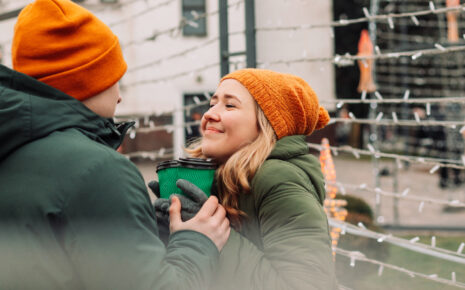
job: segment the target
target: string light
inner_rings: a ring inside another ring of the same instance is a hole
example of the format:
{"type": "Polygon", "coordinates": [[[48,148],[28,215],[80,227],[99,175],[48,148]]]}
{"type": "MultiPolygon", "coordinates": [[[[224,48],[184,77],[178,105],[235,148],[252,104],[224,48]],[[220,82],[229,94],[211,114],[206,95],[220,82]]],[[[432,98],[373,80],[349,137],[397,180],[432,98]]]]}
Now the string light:
{"type": "Polygon", "coordinates": [[[339,182],[328,182],[328,184],[342,188],[356,190],[362,190],[368,192],[375,193],[377,197],[381,195],[385,196],[407,200],[415,201],[419,201],[422,209],[423,209],[425,203],[433,204],[442,205],[459,208],[465,208],[465,203],[463,203],[458,200],[445,200],[429,198],[424,197],[420,196],[411,195],[411,194],[407,195],[408,191],[404,191],[403,193],[400,193],[385,191],[379,188],[374,189],[366,186],[366,184],[363,184],[363,188],[361,185],[347,184],[339,182]]]}
{"type": "Polygon", "coordinates": [[[343,19],[323,24],[308,24],[292,26],[284,27],[285,26],[264,27],[260,27],[255,30],[259,31],[269,31],[292,30],[300,30],[321,28],[330,27],[336,27],[347,26],[353,24],[368,22],[373,21],[391,21],[398,18],[409,18],[417,25],[419,24],[417,17],[420,16],[424,16],[434,14],[443,14],[448,12],[461,11],[465,6],[464,4],[459,6],[440,8],[440,9],[416,11],[415,12],[401,13],[395,14],[393,13],[381,15],[373,15],[367,16],[368,10],[365,14],[365,17],[354,19],[343,19]]]}
{"type": "MultiPolygon", "coordinates": [[[[387,153],[379,152],[379,151],[375,153],[381,157],[387,158],[396,159],[397,162],[402,161],[412,162],[433,165],[438,165],[442,167],[454,168],[459,169],[465,169],[462,162],[456,160],[436,158],[411,156],[406,155],[402,155],[387,153]]],[[[338,151],[345,152],[356,155],[360,158],[360,155],[374,156],[374,154],[368,150],[357,149],[350,146],[342,146],[338,147],[334,146],[330,146],[332,151],[338,151]]],[[[322,148],[321,144],[307,143],[310,148],[320,151],[322,148]]]]}
{"type": "Polygon", "coordinates": [[[171,80],[201,72],[212,68],[218,67],[221,64],[218,62],[210,64],[209,64],[199,68],[170,75],[163,77],[153,79],[149,79],[136,81],[132,83],[126,84],[123,83],[121,86],[124,89],[130,87],[157,83],[161,82],[165,82],[171,80]]]}
{"type": "Polygon", "coordinates": [[[451,251],[446,249],[434,247],[425,244],[419,243],[412,243],[408,240],[392,236],[389,236],[366,229],[364,229],[343,221],[338,221],[334,219],[329,218],[328,221],[331,227],[343,228],[346,234],[349,234],[357,236],[364,237],[376,240],[383,238],[382,242],[388,243],[426,255],[461,264],[465,264],[465,255],[451,251]]]}
{"type": "Polygon", "coordinates": [[[218,41],[219,37],[215,37],[200,44],[189,48],[174,54],[148,62],[138,66],[130,67],[128,69],[127,73],[132,73],[132,72],[151,67],[155,65],[158,65],[165,61],[173,59],[187,55],[187,54],[195,51],[198,50],[218,41]]]}
{"type": "Polygon", "coordinates": [[[403,57],[412,57],[414,60],[424,55],[435,55],[444,54],[463,51],[465,50],[465,45],[459,46],[452,46],[447,48],[441,49],[436,48],[417,50],[407,51],[393,52],[380,54],[366,55],[352,55],[348,54],[342,55],[337,55],[333,57],[304,58],[280,60],[265,62],[260,61],[256,64],[261,67],[265,66],[269,67],[270,65],[283,64],[289,65],[293,63],[312,62],[330,62],[336,65],[341,66],[350,66],[355,64],[355,61],[362,60],[367,60],[371,59],[375,60],[390,59],[395,59],[403,57]]]}
{"type": "Polygon", "coordinates": [[[192,126],[196,126],[200,125],[200,120],[196,121],[188,122],[186,122],[182,125],[177,126],[173,125],[166,125],[156,126],[152,128],[137,128],[136,131],[138,133],[147,133],[159,131],[166,131],[170,132],[174,131],[175,128],[186,128],[192,126]]]}
{"type": "Polygon", "coordinates": [[[382,120],[367,119],[353,118],[331,118],[330,123],[334,123],[338,122],[345,123],[372,124],[390,126],[407,126],[411,127],[428,126],[444,126],[454,128],[458,126],[465,126],[465,121],[447,121],[425,120],[421,120],[418,115],[414,113],[415,121],[409,120],[396,120],[394,123],[394,120],[390,120],[386,119],[382,120]]]}
{"type": "MultiPolygon", "coordinates": [[[[465,95],[463,91],[457,90],[452,90],[446,91],[439,89],[432,89],[412,88],[408,90],[410,91],[409,92],[415,95],[421,96],[424,95],[428,95],[432,97],[442,98],[445,97],[458,97],[456,96],[464,97],[465,95]]],[[[383,87],[383,91],[386,95],[386,93],[397,94],[401,94],[405,92],[402,88],[393,86],[389,87],[390,86],[383,87]]]]}
{"type": "Polygon", "coordinates": [[[159,159],[164,159],[173,158],[174,156],[174,151],[171,149],[167,150],[163,148],[159,149],[161,150],[153,151],[142,151],[132,152],[124,154],[128,159],[137,159],[135,158],[149,159],[153,161],[159,159]]]}
{"type": "MultiPolygon", "coordinates": [[[[215,37],[213,38],[208,40],[202,43],[197,45],[168,56],[151,61],[148,62],[138,66],[130,67],[128,69],[127,73],[132,73],[132,72],[151,67],[155,65],[159,65],[163,62],[188,55],[188,54],[206,47],[219,40],[219,37],[215,37]]],[[[227,35],[232,36],[242,34],[246,32],[244,31],[236,31],[238,32],[233,32],[227,35]]]]}
{"type": "Polygon", "coordinates": [[[413,15],[410,16],[410,17],[413,23],[417,26],[421,25],[420,24],[417,17],[413,15]]]}
{"type": "Polygon", "coordinates": [[[413,271],[394,265],[386,263],[372,259],[367,258],[363,253],[356,251],[347,251],[337,247],[336,252],[339,255],[347,257],[350,259],[350,266],[355,265],[355,261],[361,261],[370,263],[379,266],[378,271],[378,276],[381,276],[384,268],[386,268],[407,274],[411,277],[419,277],[443,284],[449,285],[465,289],[465,284],[456,281],[455,276],[455,272],[452,273],[452,279],[448,280],[443,278],[438,278],[437,275],[429,275],[422,273],[413,271]]]}
{"type": "MultiPolygon", "coordinates": [[[[178,25],[165,29],[153,32],[152,34],[140,40],[131,41],[123,44],[123,47],[125,47],[137,44],[148,41],[153,41],[157,38],[162,35],[174,35],[178,32],[182,30],[184,26],[192,25],[192,21],[195,21],[213,16],[219,13],[219,9],[214,11],[208,12],[200,14],[196,14],[192,19],[188,20],[184,18],[181,19],[178,25]]],[[[244,0],[240,0],[235,2],[228,5],[228,7],[232,7],[244,3],[244,0]]],[[[111,24],[114,26],[125,22],[128,20],[124,20],[111,24]]],[[[139,13],[144,14],[149,11],[145,10],[139,13]]],[[[176,1],[174,0],[170,0],[166,2],[176,1]]],[[[141,15],[136,15],[139,16],[141,15]]]]}
{"type": "Polygon", "coordinates": [[[457,251],[457,254],[461,254],[465,246],[465,243],[462,242],[459,247],[457,251]]]}
{"type": "Polygon", "coordinates": [[[117,21],[108,23],[107,25],[111,28],[113,28],[118,25],[123,24],[139,17],[150,12],[157,10],[172,3],[176,2],[176,0],[168,0],[161,3],[159,3],[151,7],[146,8],[139,12],[135,14],[131,15],[126,18],[120,19],[117,21]]]}
{"type": "Polygon", "coordinates": [[[104,11],[111,10],[120,10],[125,7],[135,3],[144,1],[146,4],[148,0],[132,0],[128,1],[122,2],[119,1],[115,3],[106,3],[101,6],[100,9],[92,9],[92,12],[96,14],[104,11]]]}
{"type": "MultiPolygon", "coordinates": [[[[336,103],[349,104],[425,104],[427,105],[433,103],[441,103],[450,104],[452,103],[465,104],[465,97],[457,97],[435,98],[422,98],[408,99],[410,92],[408,89],[402,99],[345,99],[323,100],[320,101],[321,104],[332,104],[336,103]]],[[[362,95],[363,98],[363,92],[362,95]]]]}
{"type": "MultiPolygon", "coordinates": [[[[162,115],[168,115],[173,114],[177,112],[189,111],[195,108],[204,106],[209,104],[209,102],[210,98],[206,99],[208,100],[202,101],[196,104],[192,104],[181,107],[166,111],[162,112],[154,112],[146,114],[132,114],[126,115],[120,114],[116,115],[115,119],[119,121],[126,121],[135,119],[144,118],[156,117],[162,115]]],[[[205,92],[202,96],[209,96],[209,92],[205,92]]]]}

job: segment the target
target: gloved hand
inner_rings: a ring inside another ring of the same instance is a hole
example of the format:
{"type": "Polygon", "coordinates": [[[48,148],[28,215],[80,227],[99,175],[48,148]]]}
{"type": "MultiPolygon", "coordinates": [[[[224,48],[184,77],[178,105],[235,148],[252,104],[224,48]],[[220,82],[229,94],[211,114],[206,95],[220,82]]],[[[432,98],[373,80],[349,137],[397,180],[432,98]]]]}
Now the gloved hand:
{"type": "MultiPolygon", "coordinates": [[[[181,200],[181,217],[184,222],[194,217],[208,198],[206,194],[200,189],[189,181],[180,178],[176,183],[177,187],[181,189],[185,196],[177,194],[174,194],[181,200]]],[[[169,207],[171,203],[169,199],[160,198],[159,182],[155,181],[151,181],[148,185],[152,192],[157,196],[157,200],[153,203],[156,211],[157,222],[159,226],[160,235],[165,232],[169,232],[169,207]]]]}

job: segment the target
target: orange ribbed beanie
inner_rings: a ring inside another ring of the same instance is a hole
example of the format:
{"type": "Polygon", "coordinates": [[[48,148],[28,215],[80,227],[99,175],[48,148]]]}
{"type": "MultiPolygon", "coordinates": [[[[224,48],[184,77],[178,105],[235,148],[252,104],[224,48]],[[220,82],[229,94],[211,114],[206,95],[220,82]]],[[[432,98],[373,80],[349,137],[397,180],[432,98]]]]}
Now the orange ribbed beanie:
{"type": "Polygon", "coordinates": [[[324,108],[319,106],[318,98],[312,88],[302,79],[294,75],[281,73],[262,69],[243,69],[231,73],[223,77],[221,81],[228,79],[234,79],[240,82],[243,86],[247,88],[262,110],[276,133],[278,139],[291,135],[309,135],[315,130],[321,129],[326,126],[330,119],[328,112],[324,108]]]}
{"type": "Polygon", "coordinates": [[[89,98],[105,90],[115,84],[125,73],[127,66],[122,54],[118,39],[106,25],[87,10],[69,0],[37,0],[24,8],[19,15],[15,26],[12,47],[12,61],[14,69],[37,79],[81,101],[89,98]]]}

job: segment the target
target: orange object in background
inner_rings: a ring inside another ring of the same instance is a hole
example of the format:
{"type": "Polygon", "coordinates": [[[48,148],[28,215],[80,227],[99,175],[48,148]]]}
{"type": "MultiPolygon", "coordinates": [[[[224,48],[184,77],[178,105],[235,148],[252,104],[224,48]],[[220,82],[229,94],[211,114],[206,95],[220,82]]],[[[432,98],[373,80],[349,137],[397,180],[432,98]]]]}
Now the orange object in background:
{"type": "MultiPolygon", "coordinates": [[[[458,23],[457,18],[459,13],[456,11],[452,12],[448,12],[447,14],[448,32],[448,41],[454,43],[458,42],[459,40],[459,34],[458,23]]],[[[447,0],[446,2],[446,6],[449,7],[453,7],[461,5],[459,0],[447,0]]]]}
{"type": "MultiPolygon", "coordinates": [[[[324,208],[325,212],[329,218],[333,218],[340,221],[345,221],[348,211],[342,207],[347,205],[347,201],[335,199],[338,189],[336,185],[336,172],[330,149],[329,142],[327,138],[322,138],[322,147],[319,158],[322,172],[324,176],[326,184],[326,188],[327,198],[324,202],[324,208]]],[[[341,232],[341,228],[332,228],[330,234],[332,240],[333,256],[335,258],[335,252],[341,232]]]]}
{"type": "MultiPolygon", "coordinates": [[[[373,80],[373,59],[364,59],[362,60],[358,60],[358,63],[360,71],[360,79],[357,91],[361,93],[365,91],[369,93],[376,91],[376,86],[373,80]]],[[[357,56],[373,56],[373,45],[368,32],[365,28],[361,33],[360,39],[358,45],[358,52],[357,56]]]]}
{"type": "Polygon", "coordinates": [[[322,172],[325,178],[326,184],[326,189],[327,197],[331,199],[335,198],[338,191],[336,184],[335,186],[336,178],[336,173],[333,160],[331,154],[329,143],[329,140],[326,138],[322,138],[322,149],[320,152],[320,156],[319,158],[322,172]]]}

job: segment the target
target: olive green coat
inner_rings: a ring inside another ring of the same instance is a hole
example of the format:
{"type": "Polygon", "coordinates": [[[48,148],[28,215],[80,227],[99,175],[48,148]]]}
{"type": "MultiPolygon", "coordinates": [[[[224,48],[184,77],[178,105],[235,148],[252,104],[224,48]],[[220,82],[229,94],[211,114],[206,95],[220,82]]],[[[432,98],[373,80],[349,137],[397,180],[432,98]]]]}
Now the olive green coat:
{"type": "Polygon", "coordinates": [[[239,208],[247,214],[248,218],[243,224],[239,232],[232,231],[231,235],[220,256],[217,277],[212,285],[212,289],[318,289],[327,290],[336,288],[336,283],[327,218],[322,206],[325,196],[324,181],[318,160],[308,153],[308,147],[305,141],[305,136],[287,136],[278,141],[273,151],[252,180],[252,193],[240,195],[239,208]]]}

